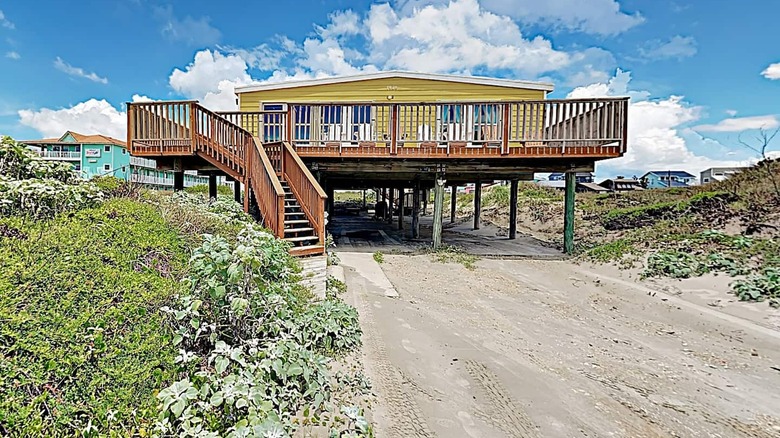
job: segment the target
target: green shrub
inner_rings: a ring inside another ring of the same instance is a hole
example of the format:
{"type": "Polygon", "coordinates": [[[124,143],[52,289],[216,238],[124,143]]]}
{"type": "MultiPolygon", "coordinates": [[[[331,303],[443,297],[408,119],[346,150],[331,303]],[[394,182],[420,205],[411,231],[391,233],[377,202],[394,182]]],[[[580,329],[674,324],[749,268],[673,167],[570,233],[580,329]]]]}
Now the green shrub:
{"type": "MultiPolygon", "coordinates": [[[[209,189],[207,184],[199,184],[184,188],[184,192],[191,194],[208,195],[209,189]]],[[[233,196],[233,188],[227,185],[219,184],[217,187],[217,192],[218,196],[233,196]]]]}
{"type": "Polygon", "coordinates": [[[384,262],[384,255],[381,251],[377,251],[373,253],[373,259],[374,259],[376,263],[381,264],[384,262]]]}
{"type": "Polygon", "coordinates": [[[643,274],[644,277],[661,276],[676,278],[688,278],[698,276],[707,271],[706,264],[699,261],[697,257],[689,253],[673,250],[675,251],[663,251],[651,254],[648,258],[647,262],[647,266],[643,274]]]}
{"type": "Polygon", "coordinates": [[[732,282],[731,286],[734,293],[741,301],[762,301],[766,299],[770,299],[770,305],[776,307],[780,307],[780,268],[774,267],[766,267],[759,273],[751,275],[745,279],[737,280],[732,282]]]}
{"type": "Polygon", "coordinates": [[[606,262],[619,261],[629,254],[636,252],[637,249],[629,240],[622,238],[604,244],[596,246],[588,250],[586,254],[591,260],[602,262],[606,262]]]}
{"type": "Polygon", "coordinates": [[[483,194],[482,199],[484,206],[489,207],[508,208],[509,204],[510,193],[509,186],[499,185],[495,185],[490,188],[483,194]]]}
{"type": "Polygon", "coordinates": [[[21,215],[36,218],[50,218],[63,212],[94,206],[104,198],[102,192],[94,185],[90,183],[71,184],[55,179],[25,179],[21,180],[0,181],[0,215],[21,215]]]}
{"type": "Polygon", "coordinates": [[[155,412],[154,391],[173,378],[175,349],[170,344],[171,332],[164,323],[165,317],[159,309],[174,293],[188,256],[183,240],[169,227],[153,206],[125,200],[110,200],[99,206],[44,221],[26,221],[16,217],[0,219],[1,226],[16,233],[4,232],[0,244],[0,435],[32,436],[112,434],[124,437],[149,430],[155,412]]]}

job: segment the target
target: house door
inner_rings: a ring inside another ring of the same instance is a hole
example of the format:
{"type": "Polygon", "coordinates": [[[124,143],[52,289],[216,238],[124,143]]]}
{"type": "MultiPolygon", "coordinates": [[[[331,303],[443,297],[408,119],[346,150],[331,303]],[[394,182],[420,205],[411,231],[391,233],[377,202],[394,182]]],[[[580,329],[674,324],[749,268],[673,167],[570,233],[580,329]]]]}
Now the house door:
{"type": "Polygon", "coordinates": [[[473,109],[471,105],[457,104],[447,104],[439,106],[439,114],[437,114],[437,131],[439,134],[439,140],[445,142],[465,142],[471,146],[473,122],[473,109]]]}

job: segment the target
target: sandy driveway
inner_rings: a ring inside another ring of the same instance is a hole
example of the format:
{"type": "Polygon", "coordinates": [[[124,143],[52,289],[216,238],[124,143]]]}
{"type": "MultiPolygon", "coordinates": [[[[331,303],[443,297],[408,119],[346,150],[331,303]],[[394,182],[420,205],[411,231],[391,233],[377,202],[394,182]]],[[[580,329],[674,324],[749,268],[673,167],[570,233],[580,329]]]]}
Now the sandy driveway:
{"type": "Polygon", "coordinates": [[[340,254],[352,300],[360,312],[364,332],[365,365],[380,401],[374,412],[380,437],[601,437],[633,437],[677,436],[686,437],[780,437],[780,332],[770,327],[773,315],[764,302],[758,310],[726,313],[723,309],[661,291],[666,288],[637,285],[613,272],[608,277],[596,270],[566,262],[481,260],[473,272],[455,264],[434,263],[426,256],[385,256],[384,275],[374,269],[371,254],[340,254]]]}

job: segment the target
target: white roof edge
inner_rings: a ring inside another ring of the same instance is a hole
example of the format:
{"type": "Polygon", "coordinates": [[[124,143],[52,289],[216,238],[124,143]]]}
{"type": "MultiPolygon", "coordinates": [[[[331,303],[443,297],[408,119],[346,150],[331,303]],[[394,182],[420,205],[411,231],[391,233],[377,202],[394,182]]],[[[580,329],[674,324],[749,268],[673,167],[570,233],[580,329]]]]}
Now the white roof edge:
{"type": "Polygon", "coordinates": [[[235,94],[263,91],[321,85],[377,79],[384,79],[396,77],[414,79],[422,79],[496,86],[511,88],[538,90],[549,92],[553,91],[554,87],[552,83],[472,76],[463,76],[444,74],[424,73],[401,71],[384,71],[373,73],[367,73],[354,75],[329,77],[316,79],[299,80],[235,87],[235,94]]]}

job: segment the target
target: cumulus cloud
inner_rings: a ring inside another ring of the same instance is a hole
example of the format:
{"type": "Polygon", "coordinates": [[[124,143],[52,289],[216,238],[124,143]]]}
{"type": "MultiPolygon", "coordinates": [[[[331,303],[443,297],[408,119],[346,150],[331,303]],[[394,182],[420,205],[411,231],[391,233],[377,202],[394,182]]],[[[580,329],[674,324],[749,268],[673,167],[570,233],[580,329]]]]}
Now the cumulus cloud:
{"type": "Polygon", "coordinates": [[[642,57],[651,60],[676,59],[682,59],[694,56],[697,52],[697,45],[695,39],[690,36],[685,36],[676,35],[667,41],[655,40],[651,41],[639,48],[639,52],[642,57]]]}
{"type": "MultiPolygon", "coordinates": [[[[32,128],[39,132],[44,137],[58,137],[66,131],[70,130],[84,134],[102,134],[121,139],[126,138],[126,112],[119,110],[103,99],[98,100],[94,98],[67,108],[55,109],[44,108],[39,110],[27,109],[17,111],[21,124],[32,128]]],[[[132,102],[151,101],[148,97],[135,94],[132,98],[132,102]]]]}
{"type": "Polygon", "coordinates": [[[743,165],[744,161],[713,158],[696,153],[694,149],[704,149],[725,155],[728,148],[716,141],[702,136],[687,126],[701,118],[702,108],[688,103],[680,95],[652,100],[650,93],[643,91],[629,91],[630,73],[619,71],[610,81],[591,85],[575,89],[566,97],[573,98],[586,98],[630,95],[633,99],[629,105],[628,118],[629,133],[627,153],[623,157],[602,162],[598,165],[600,173],[618,174],[639,173],[653,169],[663,169],[684,170],[696,175],[708,167],[743,165]]]}
{"type": "Polygon", "coordinates": [[[10,51],[5,54],[5,57],[13,60],[17,60],[21,58],[20,54],[18,52],[14,51],[10,51]]]}
{"type": "Polygon", "coordinates": [[[87,72],[83,69],[79,67],[75,67],[69,64],[59,57],[57,57],[54,62],[55,68],[71,76],[83,78],[95,82],[104,84],[108,84],[108,79],[100,76],[93,72],[87,72]]]}
{"type": "Polygon", "coordinates": [[[774,63],[769,65],[761,74],[766,78],[772,80],[780,80],[780,62],[778,63],[774,63]]]}
{"type": "Polygon", "coordinates": [[[715,124],[703,124],[692,127],[694,130],[702,132],[741,132],[746,130],[759,129],[773,129],[780,126],[780,119],[774,115],[762,115],[764,116],[734,117],[725,119],[715,124]]]}
{"type": "Polygon", "coordinates": [[[154,8],[154,17],[161,23],[161,33],[166,37],[173,41],[183,42],[189,45],[196,46],[202,46],[214,44],[219,41],[221,34],[219,30],[211,26],[209,17],[194,18],[188,15],[182,18],[177,17],[174,13],[173,7],[169,5],[167,6],[159,6],[154,8]]]}
{"type": "MultiPolygon", "coordinates": [[[[482,4],[485,9],[499,14],[506,15],[525,24],[544,25],[555,28],[601,35],[613,35],[621,33],[643,22],[644,18],[638,13],[629,13],[622,11],[617,0],[548,0],[544,1],[530,0],[482,0],[482,4]]],[[[402,11],[413,11],[431,3],[431,0],[397,0],[396,3],[402,11]]],[[[449,0],[434,0],[433,4],[446,4],[449,0]]]]}

